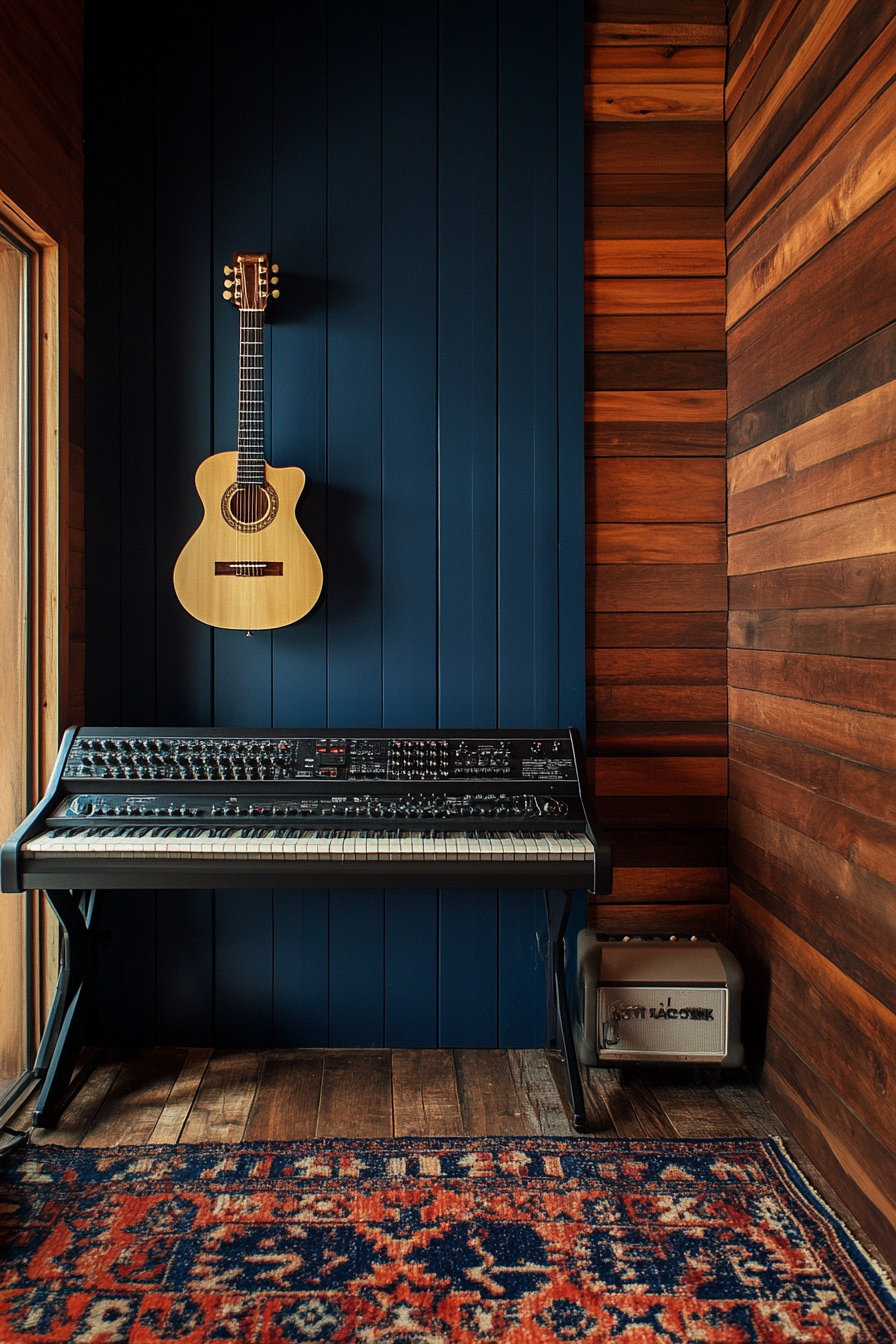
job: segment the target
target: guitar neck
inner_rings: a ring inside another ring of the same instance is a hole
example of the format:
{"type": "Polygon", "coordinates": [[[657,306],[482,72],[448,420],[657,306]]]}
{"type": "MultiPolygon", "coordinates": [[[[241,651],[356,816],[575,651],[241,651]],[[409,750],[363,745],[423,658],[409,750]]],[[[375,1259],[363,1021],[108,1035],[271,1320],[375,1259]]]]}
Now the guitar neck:
{"type": "Polygon", "coordinates": [[[242,485],[263,484],[265,480],[265,420],[263,311],[254,309],[240,309],[239,389],[237,482],[242,485]]]}

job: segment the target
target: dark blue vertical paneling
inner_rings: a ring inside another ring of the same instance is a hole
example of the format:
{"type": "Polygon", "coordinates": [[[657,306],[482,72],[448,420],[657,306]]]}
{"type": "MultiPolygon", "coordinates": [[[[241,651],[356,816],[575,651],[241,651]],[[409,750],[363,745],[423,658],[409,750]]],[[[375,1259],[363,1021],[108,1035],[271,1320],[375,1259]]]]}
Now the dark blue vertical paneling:
{"type": "Polygon", "coordinates": [[[506,1048],[524,1048],[542,1043],[545,1032],[546,937],[547,931],[543,891],[512,890],[499,892],[499,914],[498,985],[499,989],[498,1044],[506,1048]]]}
{"type": "MultiPolygon", "coordinates": [[[[582,232],[581,3],[493,0],[262,1],[249,16],[231,0],[201,0],[186,9],[158,0],[145,12],[91,26],[88,55],[88,702],[93,720],[246,726],[583,725],[582,232]],[[220,295],[221,268],[236,248],[269,249],[282,270],[282,295],[268,328],[271,457],[275,465],[300,464],[309,476],[299,518],[325,564],[324,600],[304,622],[276,633],[212,632],[183,613],[172,592],[172,565],[202,515],[191,477],[207,453],[236,448],[238,320],[220,295]]],[[[219,1043],[531,1045],[543,1040],[544,977],[535,934],[544,925],[539,892],[285,892],[166,893],[109,900],[106,918],[114,943],[102,951],[104,1015],[124,1040],[156,1039],[219,1043]]]]}
{"type": "Polygon", "coordinates": [[[557,723],[557,523],[556,98],[556,11],[539,0],[501,0],[499,75],[499,474],[499,722],[516,728],[557,723]]]}
{"type": "Polygon", "coordinates": [[[440,896],[439,921],[439,1044],[443,1046],[492,1048],[497,1045],[498,1003],[497,969],[498,933],[497,895],[491,892],[458,890],[442,892],[440,896]]]}
{"type": "Polygon", "coordinates": [[[387,891],[385,901],[385,1045],[395,1048],[428,1047],[438,1042],[438,900],[436,892],[424,890],[387,891]]]}
{"type": "MultiPolygon", "coordinates": [[[[213,85],[214,127],[213,164],[213,276],[220,282],[223,267],[237,250],[270,251],[272,194],[272,94],[273,32],[270,0],[255,4],[248,24],[245,8],[233,0],[223,0],[215,6],[213,85]]],[[[270,1038],[273,1019],[273,901],[272,892],[217,892],[215,903],[215,1040],[256,1045],[270,1038]]],[[[252,634],[231,630],[214,631],[214,722],[219,725],[270,727],[272,717],[272,639],[269,631],[252,634]]],[[[233,305],[220,300],[214,306],[214,451],[232,451],[236,445],[238,369],[238,317],[233,305]]]]}
{"type": "Polygon", "coordinates": [[[121,137],[128,151],[121,156],[121,272],[125,279],[119,331],[121,359],[120,399],[128,409],[121,440],[121,509],[125,523],[121,536],[121,723],[149,723],[155,721],[155,617],[156,605],[154,520],[155,510],[155,410],[154,325],[156,308],[154,250],[154,52],[151,32],[147,44],[137,49],[127,45],[121,56],[122,94],[120,108],[121,137]]]}
{"type": "Polygon", "coordinates": [[[93,723],[117,723],[121,720],[120,643],[121,562],[120,427],[122,412],[119,353],[121,224],[120,219],[120,57],[122,41],[119,13],[101,17],[93,9],[86,15],[85,90],[85,138],[90,147],[85,160],[86,384],[85,518],[86,538],[86,713],[93,723]]]}
{"type": "Polygon", "coordinates": [[[218,890],[215,902],[215,1042],[248,1047],[262,1046],[270,1042],[273,1028],[273,899],[270,890],[252,889],[248,890],[218,890]]]}
{"type": "Polygon", "coordinates": [[[377,0],[332,0],[329,7],[328,82],[328,492],[328,710],[330,727],[382,724],[382,516],[381,385],[382,346],[381,7],[377,0]]]}
{"type": "Polygon", "coordinates": [[[328,892],[320,890],[274,892],[274,952],[273,975],[274,1017],[273,1044],[288,1047],[325,1047],[329,1042],[329,909],[328,892]]]}
{"type": "MultiPolygon", "coordinates": [[[[273,77],[273,182],[272,259],[280,266],[281,298],[271,305],[272,459],[275,466],[299,465],[306,473],[306,484],[299,508],[299,522],[325,564],[325,586],[328,581],[326,560],[327,262],[327,18],[325,6],[297,5],[290,0],[275,0],[273,25],[279,51],[289,59],[275,59],[273,77]]],[[[302,622],[273,632],[273,723],[278,726],[321,725],[327,722],[326,635],[327,611],[326,589],[322,601],[302,622]]]]}
{"type": "MultiPolygon", "coordinates": [[[[328,723],[332,728],[383,723],[382,573],[382,24],[381,5],[373,0],[332,0],[329,9],[328,62],[328,465],[327,487],[328,723]]],[[[330,1041],[354,1045],[382,1043],[383,893],[331,893],[330,944],[330,1041]]]]}
{"type": "Polygon", "coordinates": [[[214,1044],[214,926],[212,893],[204,890],[163,891],[156,895],[157,958],[156,981],[156,1040],[158,1044],[208,1046],[214,1044]]]}
{"type": "MultiPolygon", "coordinates": [[[[211,722],[211,630],[187,615],[175,596],[172,575],[178,554],[199,523],[202,509],[192,481],[197,466],[211,453],[212,311],[219,294],[211,247],[212,109],[212,4],[199,2],[187,9],[168,0],[156,13],[156,50],[166,55],[156,61],[155,98],[156,151],[155,158],[155,393],[156,467],[155,490],[156,616],[154,658],[157,723],[164,725],[205,725],[211,722]],[[167,37],[176,29],[179,41],[171,45],[167,37]]],[[[211,891],[163,891],[157,894],[157,1038],[160,1043],[210,1045],[213,1040],[213,900],[211,891]]]]}
{"type": "Polygon", "coordinates": [[[488,726],[497,723],[496,382],[497,20],[495,0],[445,0],[440,7],[439,94],[439,594],[439,722],[444,726],[488,726]]]}
{"type": "Polygon", "coordinates": [[[330,951],[329,1044],[351,1047],[382,1047],[384,1040],[384,902],[382,894],[348,889],[330,892],[330,951]]]}
{"type": "Polygon", "coordinates": [[[382,293],[383,664],[382,669],[383,723],[388,726],[436,724],[437,513],[436,509],[437,285],[437,6],[434,0],[383,0],[382,293]]]}
{"type": "Polygon", "coordinates": [[[584,374],[584,278],[580,259],[584,254],[584,123],[581,113],[580,63],[584,13],[581,0],[566,0],[558,6],[557,241],[557,350],[559,579],[558,726],[576,726],[586,738],[585,675],[584,661],[585,639],[584,374]]]}
{"type": "Polygon", "coordinates": [[[202,519],[202,508],[192,480],[197,467],[211,453],[212,361],[212,313],[220,303],[219,264],[212,251],[212,14],[209,0],[186,7],[168,0],[157,9],[155,103],[156,139],[155,176],[156,377],[155,394],[156,478],[155,482],[156,620],[154,659],[158,725],[208,725],[211,721],[211,629],[188,615],[175,596],[172,575],[178,555],[202,519]],[[169,41],[175,30],[179,40],[169,41]]]}

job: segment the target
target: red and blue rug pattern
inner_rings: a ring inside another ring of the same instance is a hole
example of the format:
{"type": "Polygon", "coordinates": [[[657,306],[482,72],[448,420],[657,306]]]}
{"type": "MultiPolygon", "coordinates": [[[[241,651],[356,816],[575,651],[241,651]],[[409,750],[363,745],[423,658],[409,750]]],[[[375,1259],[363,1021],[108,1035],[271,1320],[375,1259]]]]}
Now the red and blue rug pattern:
{"type": "Polygon", "coordinates": [[[70,1341],[74,1344],[203,1344],[207,1341],[272,1344],[320,1341],[414,1341],[418,1344],[529,1344],[536,1341],[619,1341],[623,1344],[803,1344],[896,1344],[896,1298],[881,1272],[827,1209],[775,1140],[610,1140],[523,1138],[350,1141],[91,1149],[32,1147],[17,1151],[0,1168],[0,1340],[5,1344],[70,1341]]]}

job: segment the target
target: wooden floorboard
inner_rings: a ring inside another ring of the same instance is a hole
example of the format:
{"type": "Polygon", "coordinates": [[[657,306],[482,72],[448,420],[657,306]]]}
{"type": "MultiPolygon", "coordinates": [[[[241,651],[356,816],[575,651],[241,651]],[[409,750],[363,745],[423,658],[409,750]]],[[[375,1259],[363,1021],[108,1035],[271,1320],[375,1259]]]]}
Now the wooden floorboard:
{"type": "Polygon", "coordinates": [[[259,1084],[244,1136],[244,1140],[295,1140],[315,1137],[320,1103],[324,1052],[320,1050],[271,1050],[263,1056],[259,1084]]]}
{"type": "Polygon", "coordinates": [[[458,1082],[458,1088],[465,1134],[472,1136],[497,1135],[520,1135],[533,1132],[526,1125],[521,1102],[506,1051],[482,1049],[460,1049],[454,1051],[458,1082]]]}
{"type": "Polygon", "coordinates": [[[243,1139],[257,1088],[261,1057],[258,1052],[231,1050],[216,1053],[208,1063],[180,1138],[180,1142],[191,1143],[216,1142],[227,1143],[237,1142],[243,1139]]]}
{"type": "Polygon", "coordinates": [[[317,1137],[391,1137],[393,1133],[391,1059],[389,1050],[334,1050],[325,1051],[316,1133],[317,1137]]]}
{"type": "MultiPolygon", "coordinates": [[[[73,1084],[79,1084],[55,1128],[32,1131],[31,1142],[90,1147],[142,1144],[300,1140],[315,1137],[367,1138],[514,1135],[573,1137],[565,1063],[558,1052],[538,1050],[303,1050],[227,1051],[163,1048],[143,1051],[84,1051],[73,1084]]],[[[705,1074],[696,1069],[581,1069],[590,1139],[781,1137],[794,1163],[875,1259],[884,1260],[745,1073],[705,1074]]],[[[37,1095],[36,1091],[9,1121],[13,1128],[28,1129],[37,1095]]]]}
{"type": "Polygon", "coordinates": [[[453,1054],[450,1050],[405,1049],[392,1051],[392,1098],[394,1133],[396,1137],[415,1136],[429,1137],[442,1136],[462,1136],[464,1132],[453,1054]]]}

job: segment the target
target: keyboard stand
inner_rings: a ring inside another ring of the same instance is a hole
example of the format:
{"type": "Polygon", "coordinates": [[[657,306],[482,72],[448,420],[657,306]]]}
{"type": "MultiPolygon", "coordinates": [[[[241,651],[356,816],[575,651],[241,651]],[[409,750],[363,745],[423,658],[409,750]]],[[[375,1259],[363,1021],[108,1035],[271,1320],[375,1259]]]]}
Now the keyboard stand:
{"type": "Polygon", "coordinates": [[[546,889],[544,893],[548,920],[551,994],[549,1004],[549,1044],[553,1047],[560,1046],[566,1066],[574,1128],[578,1132],[587,1132],[587,1120],[581,1079],[575,1047],[568,999],[566,977],[566,949],[565,936],[572,905],[572,892],[546,889]]]}
{"type": "MultiPolygon", "coordinates": [[[[51,1127],[66,1095],[82,1041],[91,935],[99,904],[97,891],[46,890],[45,895],[61,929],[62,954],[54,999],[33,1070],[43,1083],[32,1121],[34,1127],[51,1127]]],[[[587,1122],[581,1078],[574,1043],[566,984],[566,951],[565,936],[572,905],[572,891],[544,890],[548,922],[549,946],[548,1046],[561,1048],[566,1066],[574,1129],[585,1133],[587,1122]]]]}
{"type": "Polygon", "coordinates": [[[46,898],[59,924],[62,937],[60,965],[54,999],[35,1062],[34,1073],[44,1081],[32,1120],[33,1127],[50,1127],[67,1089],[83,1039],[83,1023],[91,930],[97,912],[98,900],[96,891],[46,890],[46,898]]]}

